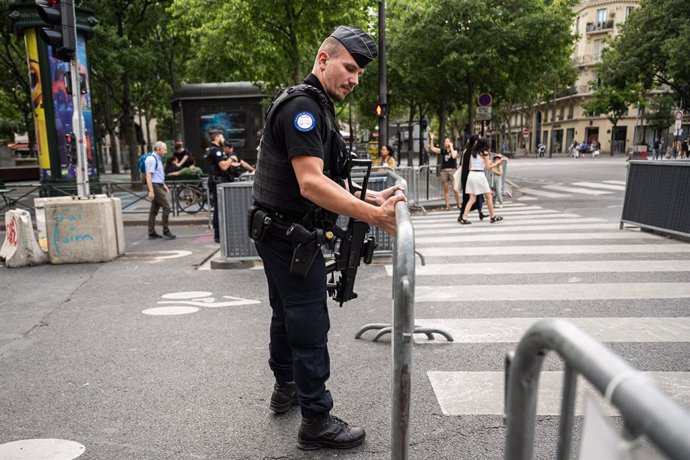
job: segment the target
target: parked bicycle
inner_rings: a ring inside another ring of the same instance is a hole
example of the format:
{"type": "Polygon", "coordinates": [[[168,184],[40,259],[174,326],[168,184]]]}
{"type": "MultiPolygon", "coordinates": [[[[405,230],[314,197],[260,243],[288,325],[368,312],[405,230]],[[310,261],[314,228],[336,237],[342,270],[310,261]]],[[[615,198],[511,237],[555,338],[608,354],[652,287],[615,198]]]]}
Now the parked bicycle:
{"type": "Polygon", "coordinates": [[[184,183],[174,184],[177,206],[179,211],[191,214],[195,214],[204,209],[208,201],[208,197],[206,188],[203,181],[197,184],[193,183],[184,183]]]}

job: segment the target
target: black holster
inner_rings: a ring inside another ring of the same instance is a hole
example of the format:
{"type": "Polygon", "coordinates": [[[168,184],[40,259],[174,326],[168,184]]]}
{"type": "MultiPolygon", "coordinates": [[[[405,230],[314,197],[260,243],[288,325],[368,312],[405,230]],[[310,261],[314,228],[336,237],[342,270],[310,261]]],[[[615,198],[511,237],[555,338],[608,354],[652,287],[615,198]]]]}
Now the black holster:
{"type": "Polygon", "coordinates": [[[256,206],[251,206],[248,212],[248,218],[247,222],[248,226],[248,234],[251,239],[257,242],[261,242],[264,241],[269,233],[270,227],[272,223],[272,219],[269,213],[256,206]]]}

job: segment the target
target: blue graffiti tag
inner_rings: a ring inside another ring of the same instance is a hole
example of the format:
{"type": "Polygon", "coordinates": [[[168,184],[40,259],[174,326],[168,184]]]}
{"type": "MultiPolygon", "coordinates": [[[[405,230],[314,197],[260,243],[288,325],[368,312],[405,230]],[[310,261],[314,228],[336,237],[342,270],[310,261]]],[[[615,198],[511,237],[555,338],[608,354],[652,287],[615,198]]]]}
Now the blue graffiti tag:
{"type": "Polygon", "coordinates": [[[60,255],[61,249],[60,243],[64,245],[88,240],[93,241],[94,237],[88,233],[81,233],[78,229],[78,224],[82,219],[82,212],[78,209],[73,211],[72,208],[65,208],[64,210],[60,210],[58,215],[54,216],[52,220],[56,224],[53,233],[53,240],[56,253],[60,255]],[[61,224],[65,223],[65,219],[68,222],[67,227],[67,231],[61,235],[60,230],[61,224]]]}

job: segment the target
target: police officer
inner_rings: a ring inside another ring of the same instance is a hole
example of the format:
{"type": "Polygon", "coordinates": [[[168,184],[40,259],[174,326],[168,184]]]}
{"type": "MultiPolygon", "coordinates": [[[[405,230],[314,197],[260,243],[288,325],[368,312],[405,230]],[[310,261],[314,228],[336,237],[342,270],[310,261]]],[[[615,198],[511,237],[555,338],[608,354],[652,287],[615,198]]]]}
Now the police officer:
{"type": "MultiPolygon", "coordinates": [[[[334,402],[325,385],[330,373],[327,334],[330,326],[327,306],[326,275],[325,262],[320,251],[315,251],[314,260],[306,274],[297,275],[290,270],[296,245],[284,229],[297,222],[308,229],[320,228],[340,213],[380,227],[395,236],[395,202],[405,199],[402,194],[395,196],[396,186],[380,192],[367,191],[366,202],[359,199],[341,185],[348,174],[348,153],[335,121],[333,100],[342,101],[357,85],[364,68],[378,53],[375,43],[367,33],[352,27],[340,26],[320,45],[312,71],[302,84],[288,89],[276,96],[267,112],[265,128],[261,139],[253,189],[255,207],[270,216],[270,227],[261,238],[255,236],[255,224],[250,226],[257,250],[263,261],[273,313],[270,327],[269,364],[276,380],[270,403],[271,410],[278,414],[288,411],[292,405],[300,404],[302,420],[298,433],[298,448],[311,451],[320,447],[349,448],[361,444],[366,436],[363,428],[350,425],[329,414],[334,402]]],[[[251,223],[268,221],[249,217],[251,223]]]]}
{"type": "Polygon", "coordinates": [[[219,234],[218,207],[217,192],[217,184],[234,181],[229,172],[233,162],[223,151],[223,145],[225,141],[223,131],[219,130],[212,130],[210,134],[211,145],[207,150],[205,157],[209,170],[208,186],[210,195],[213,203],[214,202],[212,223],[214,232],[214,242],[220,243],[219,234]]]}

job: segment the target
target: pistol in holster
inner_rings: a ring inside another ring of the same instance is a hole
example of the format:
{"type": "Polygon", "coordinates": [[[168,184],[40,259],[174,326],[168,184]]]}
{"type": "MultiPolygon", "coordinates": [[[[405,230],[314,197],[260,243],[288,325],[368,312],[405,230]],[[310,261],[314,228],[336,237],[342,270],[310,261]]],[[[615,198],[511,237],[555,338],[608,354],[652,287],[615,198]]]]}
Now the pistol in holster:
{"type": "Polygon", "coordinates": [[[291,275],[305,278],[309,272],[317,255],[321,251],[322,241],[322,230],[316,229],[311,231],[299,224],[294,223],[286,230],[286,237],[296,245],[293,252],[290,270],[291,275]]]}

